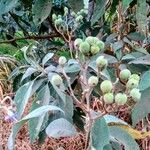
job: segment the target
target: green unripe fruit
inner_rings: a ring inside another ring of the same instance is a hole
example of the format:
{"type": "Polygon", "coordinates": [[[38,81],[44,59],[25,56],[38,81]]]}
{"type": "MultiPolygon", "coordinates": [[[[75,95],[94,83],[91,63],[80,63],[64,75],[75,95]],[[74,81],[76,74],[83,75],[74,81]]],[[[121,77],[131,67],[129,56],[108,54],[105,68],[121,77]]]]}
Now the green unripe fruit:
{"type": "Polygon", "coordinates": [[[127,101],[127,95],[122,93],[118,93],[115,97],[115,103],[118,105],[124,105],[127,101]]]}
{"type": "Polygon", "coordinates": [[[108,61],[103,57],[105,56],[99,56],[96,60],[96,64],[99,69],[102,70],[107,67],[108,63],[108,61]]]}
{"type": "Polygon", "coordinates": [[[68,8],[66,7],[64,7],[64,15],[66,16],[68,13],[68,8]]]}
{"type": "Polygon", "coordinates": [[[126,87],[129,91],[130,90],[134,88],[137,88],[139,83],[140,82],[134,79],[130,79],[130,81],[129,79],[126,85],[126,87]]]}
{"type": "Polygon", "coordinates": [[[80,46],[80,44],[84,41],[82,39],[78,38],[74,41],[74,44],[75,48],[80,46]]]}
{"type": "Polygon", "coordinates": [[[84,54],[89,54],[90,50],[90,44],[89,46],[88,42],[82,42],[79,47],[79,50],[84,54]]]}
{"type": "Polygon", "coordinates": [[[104,42],[103,42],[99,40],[99,41],[96,42],[96,45],[99,46],[100,49],[104,49],[105,45],[104,42]]]}
{"type": "Polygon", "coordinates": [[[54,23],[55,23],[56,26],[58,26],[62,25],[63,21],[61,18],[57,18],[59,19],[56,19],[54,23]]]}
{"type": "Polygon", "coordinates": [[[94,41],[94,37],[90,36],[85,39],[85,41],[89,43],[91,45],[93,45],[94,41]]]}
{"type": "Polygon", "coordinates": [[[60,66],[64,66],[66,64],[67,60],[64,56],[61,56],[58,61],[60,66]]]}
{"type": "Polygon", "coordinates": [[[111,82],[112,81],[106,80],[105,80],[101,83],[100,88],[103,93],[110,93],[112,90],[113,86],[111,82]]]}
{"type": "Polygon", "coordinates": [[[141,93],[140,93],[139,89],[135,88],[130,91],[130,95],[135,102],[139,101],[141,97],[141,93]]]}
{"type": "Polygon", "coordinates": [[[120,75],[119,75],[121,80],[126,80],[124,81],[128,80],[131,75],[131,74],[130,70],[126,69],[122,70],[121,69],[120,75]]]}
{"type": "Polygon", "coordinates": [[[114,97],[113,93],[106,93],[103,98],[105,103],[108,104],[109,104],[113,103],[114,99],[114,97]]]}
{"type": "Polygon", "coordinates": [[[60,86],[61,85],[63,81],[60,75],[56,74],[58,75],[53,75],[51,81],[53,85],[60,86]]]}
{"type": "Polygon", "coordinates": [[[88,80],[88,85],[91,87],[93,87],[97,85],[98,83],[98,78],[95,76],[91,76],[88,80]]]}
{"type": "Polygon", "coordinates": [[[83,17],[84,16],[80,15],[76,17],[75,20],[77,22],[82,22],[83,18],[83,17]]]}
{"type": "Polygon", "coordinates": [[[76,16],[76,13],[75,12],[71,12],[71,16],[74,17],[76,16]]]}
{"type": "Polygon", "coordinates": [[[134,79],[138,81],[140,80],[140,76],[137,74],[132,74],[129,79],[134,79]]]}
{"type": "Polygon", "coordinates": [[[91,52],[93,55],[97,54],[100,50],[100,48],[98,46],[94,45],[92,46],[91,47],[91,52]]]}
{"type": "Polygon", "coordinates": [[[97,37],[93,37],[93,39],[94,43],[92,44],[95,44],[100,41],[99,40],[97,37]]]}
{"type": "Polygon", "coordinates": [[[56,14],[53,14],[52,17],[52,18],[54,22],[57,18],[56,14]]]}

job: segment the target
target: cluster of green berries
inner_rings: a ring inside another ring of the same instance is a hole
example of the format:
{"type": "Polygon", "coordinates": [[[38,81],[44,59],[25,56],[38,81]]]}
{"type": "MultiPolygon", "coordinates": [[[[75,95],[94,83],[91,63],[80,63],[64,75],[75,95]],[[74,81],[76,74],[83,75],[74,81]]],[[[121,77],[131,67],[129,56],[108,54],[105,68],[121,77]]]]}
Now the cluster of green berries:
{"type": "MultiPolygon", "coordinates": [[[[62,26],[63,27],[66,23],[66,17],[68,16],[69,12],[68,8],[66,7],[64,7],[64,15],[58,15],[54,14],[52,15],[52,19],[56,27],[61,27],[62,26]]],[[[83,18],[87,15],[88,11],[86,9],[82,9],[77,13],[73,12],[72,11],[70,15],[72,16],[72,21],[71,19],[72,24],[76,27],[77,26],[81,23],[83,22],[83,18]]]]}
{"type": "Polygon", "coordinates": [[[104,43],[96,37],[88,36],[90,37],[88,37],[84,40],[83,40],[79,38],[77,38],[74,42],[74,46],[75,48],[80,50],[83,54],[88,56],[89,55],[91,54],[94,55],[101,51],[103,48],[104,50],[104,43]]]}
{"type": "Polygon", "coordinates": [[[140,78],[141,77],[137,74],[131,74],[130,70],[126,69],[122,70],[121,70],[119,77],[120,77],[120,80],[125,81],[126,85],[126,89],[129,93],[129,94],[134,101],[139,101],[141,97],[141,94],[139,88],[138,90],[140,78]]]}

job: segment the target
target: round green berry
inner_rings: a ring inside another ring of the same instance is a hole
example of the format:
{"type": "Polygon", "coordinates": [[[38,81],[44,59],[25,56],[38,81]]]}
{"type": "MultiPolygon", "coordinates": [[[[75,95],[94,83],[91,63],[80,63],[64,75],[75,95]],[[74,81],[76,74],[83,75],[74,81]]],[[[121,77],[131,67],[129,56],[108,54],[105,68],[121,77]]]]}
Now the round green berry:
{"type": "Polygon", "coordinates": [[[76,17],[76,13],[75,12],[71,12],[71,16],[74,17],[76,17]]]}
{"type": "Polygon", "coordinates": [[[58,86],[60,86],[61,85],[63,81],[60,75],[56,74],[58,75],[53,75],[51,81],[52,84],[58,86]]]}
{"type": "Polygon", "coordinates": [[[97,54],[100,50],[100,48],[98,46],[94,45],[92,46],[91,47],[91,52],[93,55],[97,54]]]}
{"type": "Polygon", "coordinates": [[[57,18],[56,14],[53,14],[52,17],[52,18],[54,22],[57,18]]]}
{"type": "Polygon", "coordinates": [[[138,87],[139,81],[138,81],[134,79],[129,79],[126,85],[127,90],[132,90],[130,89],[137,88],[138,87]]]}
{"type": "Polygon", "coordinates": [[[137,74],[132,74],[129,79],[134,79],[138,81],[140,80],[140,76],[137,74]]]}
{"type": "Polygon", "coordinates": [[[88,42],[85,41],[85,42],[80,43],[79,50],[84,54],[89,54],[90,50],[90,44],[89,46],[88,42]]]}
{"type": "Polygon", "coordinates": [[[113,103],[114,99],[114,97],[113,93],[106,93],[103,98],[105,103],[108,104],[109,104],[113,103]]]}
{"type": "Polygon", "coordinates": [[[107,93],[111,92],[113,87],[112,82],[108,80],[105,80],[101,83],[100,88],[103,93],[107,93]]]}
{"type": "Polygon", "coordinates": [[[84,16],[80,15],[76,17],[75,20],[77,22],[82,22],[83,18],[83,17],[84,16]]]}
{"type": "Polygon", "coordinates": [[[126,80],[124,81],[128,80],[131,75],[131,74],[130,70],[126,69],[122,70],[121,69],[120,75],[119,75],[121,80],[126,80]]]}
{"type": "Polygon", "coordinates": [[[59,19],[56,19],[54,23],[55,23],[56,26],[58,26],[62,25],[63,21],[61,18],[57,18],[59,19]]]}
{"type": "Polygon", "coordinates": [[[140,100],[141,96],[141,94],[139,90],[140,89],[134,88],[130,91],[130,95],[135,102],[136,100],[136,102],[140,100]]]}
{"type": "Polygon", "coordinates": [[[117,93],[115,97],[115,103],[118,105],[124,105],[127,101],[127,95],[123,93],[117,93]]]}
{"type": "Polygon", "coordinates": [[[64,66],[66,64],[67,60],[64,56],[61,56],[58,61],[60,66],[64,66]]]}
{"type": "Polygon", "coordinates": [[[96,60],[96,64],[99,69],[102,70],[107,67],[108,63],[108,61],[103,57],[105,56],[99,56],[96,60]]]}
{"type": "Polygon", "coordinates": [[[79,45],[84,41],[82,39],[78,38],[74,41],[74,46],[77,47],[81,46],[79,45]]]}
{"type": "Polygon", "coordinates": [[[98,83],[98,78],[95,76],[91,76],[88,80],[88,85],[91,87],[93,87],[97,85],[98,83]]]}
{"type": "Polygon", "coordinates": [[[87,42],[91,45],[93,45],[94,41],[94,37],[90,36],[89,36],[84,40],[87,42]]]}
{"type": "Polygon", "coordinates": [[[105,45],[104,42],[103,42],[99,40],[99,41],[96,42],[96,45],[99,46],[100,50],[103,49],[104,49],[105,45]]]}

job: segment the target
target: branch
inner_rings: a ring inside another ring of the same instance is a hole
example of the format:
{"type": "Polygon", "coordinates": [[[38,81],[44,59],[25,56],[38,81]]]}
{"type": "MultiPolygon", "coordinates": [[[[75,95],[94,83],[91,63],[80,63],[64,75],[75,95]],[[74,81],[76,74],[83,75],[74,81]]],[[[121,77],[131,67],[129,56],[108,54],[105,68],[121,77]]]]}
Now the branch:
{"type": "Polygon", "coordinates": [[[0,41],[0,44],[6,43],[10,43],[20,40],[30,39],[31,41],[31,39],[36,40],[48,39],[56,37],[60,37],[61,36],[55,33],[47,35],[42,35],[34,36],[36,35],[23,37],[19,38],[16,38],[9,40],[0,41]]]}

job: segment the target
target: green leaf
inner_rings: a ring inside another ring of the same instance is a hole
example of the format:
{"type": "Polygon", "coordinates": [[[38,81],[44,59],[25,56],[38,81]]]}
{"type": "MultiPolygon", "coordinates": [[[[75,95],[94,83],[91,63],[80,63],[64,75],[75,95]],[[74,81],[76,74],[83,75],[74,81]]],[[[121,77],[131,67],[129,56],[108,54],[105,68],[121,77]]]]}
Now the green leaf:
{"type": "Polygon", "coordinates": [[[135,127],[136,123],[137,123],[145,117],[150,113],[150,107],[149,109],[150,103],[150,88],[147,89],[142,92],[141,99],[134,107],[132,111],[132,123],[135,127]]]}
{"type": "Polygon", "coordinates": [[[147,17],[147,11],[148,13],[147,9],[148,10],[146,2],[146,0],[142,0],[141,2],[141,0],[137,0],[137,6],[136,17],[139,31],[145,35],[146,35],[146,31],[147,17]]]}
{"type": "Polygon", "coordinates": [[[73,1],[75,0],[69,0],[69,5],[70,3],[72,10],[73,8],[73,11],[77,12],[84,8],[84,4],[83,0],[79,0],[73,1]]]}
{"type": "Polygon", "coordinates": [[[91,24],[92,26],[104,15],[105,11],[106,2],[108,1],[104,0],[96,0],[96,8],[94,9],[94,13],[91,20],[91,24]]]}
{"type": "Polygon", "coordinates": [[[25,108],[28,101],[31,96],[32,92],[32,87],[34,83],[34,81],[31,81],[25,84],[21,87],[19,89],[16,93],[16,95],[14,99],[17,109],[17,117],[20,118],[21,118],[21,117],[23,113],[25,108]]]}
{"type": "Polygon", "coordinates": [[[114,138],[118,140],[120,142],[125,146],[125,150],[140,150],[138,145],[135,141],[125,130],[118,127],[112,126],[110,128],[109,126],[110,135],[114,138]]]}
{"type": "Polygon", "coordinates": [[[146,71],[142,76],[140,82],[139,87],[141,91],[145,90],[150,87],[150,71],[146,71]]]}
{"type": "Polygon", "coordinates": [[[42,65],[44,66],[46,62],[52,58],[54,54],[55,53],[49,53],[47,54],[46,54],[42,61],[42,65]]]}
{"type": "Polygon", "coordinates": [[[18,0],[0,0],[0,15],[4,14],[10,11],[15,7],[17,6],[18,2],[18,0]]]}
{"type": "Polygon", "coordinates": [[[25,72],[22,77],[21,81],[22,81],[28,77],[30,76],[37,71],[37,69],[30,67],[25,71],[25,72]]]}
{"type": "Polygon", "coordinates": [[[92,128],[91,135],[92,133],[92,146],[97,150],[103,150],[104,146],[108,144],[109,144],[109,133],[107,124],[104,118],[100,118],[102,119],[97,120],[94,124],[92,128]]]}
{"type": "Polygon", "coordinates": [[[57,119],[51,122],[46,129],[46,134],[50,137],[57,138],[64,137],[68,137],[75,136],[77,133],[75,127],[69,122],[65,119],[63,118],[59,118],[61,119],[57,119]]]}
{"type": "MultiPolygon", "coordinates": [[[[45,117],[48,115],[44,114],[38,118],[35,118],[31,120],[29,120],[29,127],[30,139],[32,143],[33,143],[38,136],[41,129],[43,125],[47,120],[48,118],[45,117]]],[[[36,109],[43,105],[48,105],[50,100],[50,93],[49,88],[47,83],[38,93],[36,99],[33,103],[31,108],[31,112],[35,109],[36,109]]]]}
{"type": "Polygon", "coordinates": [[[130,4],[133,0],[123,0],[122,3],[122,7],[123,13],[126,11],[130,4]]]}
{"type": "Polygon", "coordinates": [[[8,147],[9,150],[13,150],[14,148],[14,142],[16,141],[14,141],[17,134],[23,125],[24,124],[30,119],[32,118],[41,117],[39,116],[43,115],[49,111],[59,111],[63,112],[59,107],[48,105],[44,105],[46,106],[43,106],[39,108],[38,108],[31,112],[26,116],[23,118],[18,122],[14,125],[10,136],[9,135],[8,144],[7,143],[8,147]]]}
{"type": "Polygon", "coordinates": [[[33,10],[34,19],[33,19],[35,24],[38,25],[42,23],[49,15],[51,11],[52,4],[52,0],[36,0],[34,5],[33,8],[32,12],[33,10]]]}

